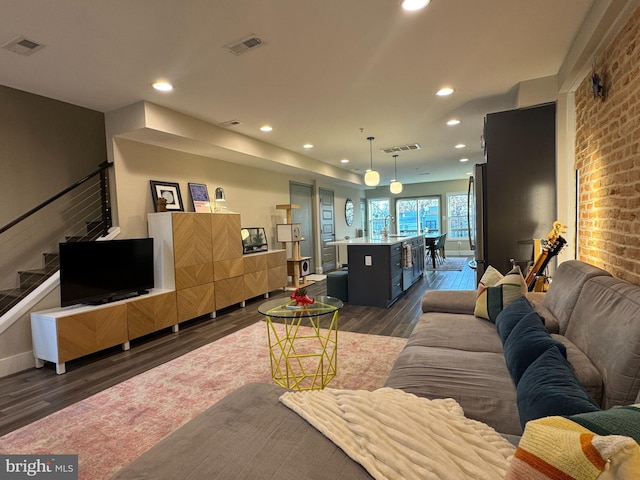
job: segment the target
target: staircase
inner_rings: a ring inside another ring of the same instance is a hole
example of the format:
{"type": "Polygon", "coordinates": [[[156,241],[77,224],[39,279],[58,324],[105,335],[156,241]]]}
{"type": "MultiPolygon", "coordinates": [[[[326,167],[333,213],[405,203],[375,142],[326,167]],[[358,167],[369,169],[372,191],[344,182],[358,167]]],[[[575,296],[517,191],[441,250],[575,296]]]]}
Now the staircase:
{"type": "MultiPolygon", "coordinates": [[[[58,252],[42,253],[43,268],[39,269],[18,271],[18,287],[13,289],[4,290],[0,290],[0,316],[1,316],[22,300],[52,275],[59,270],[59,256],[58,252]]],[[[103,221],[88,221],[86,224],[86,234],[81,236],[76,236],[66,237],[66,242],[70,242],[93,241],[100,237],[105,228],[103,221]]]]}

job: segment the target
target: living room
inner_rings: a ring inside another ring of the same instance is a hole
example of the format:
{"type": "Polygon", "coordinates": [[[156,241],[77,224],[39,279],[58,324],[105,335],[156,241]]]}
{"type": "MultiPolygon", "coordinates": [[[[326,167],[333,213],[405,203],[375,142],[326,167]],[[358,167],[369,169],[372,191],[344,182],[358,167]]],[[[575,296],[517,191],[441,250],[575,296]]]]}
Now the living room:
{"type": "MultiPolygon", "coordinates": [[[[307,166],[303,153],[277,159],[288,153],[274,148],[264,141],[248,141],[248,145],[238,146],[239,137],[212,124],[152,102],[137,102],[121,110],[101,113],[29,94],[27,85],[10,85],[0,88],[3,100],[3,144],[9,146],[4,176],[0,181],[12,199],[10,208],[4,209],[1,223],[5,223],[31,206],[33,195],[24,191],[26,183],[42,192],[49,191],[48,183],[57,184],[45,198],[69,184],[108,158],[115,162],[114,181],[117,223],[124,237],[146,236],[146,215],[154,210],[148,180],[163,179],[179,182],[185,194],[187,182],[196,181],[214,187],[224,186],[230,209],[241,213],[246,226],[276,224],[278,218],[275,205],[289,202],[289,182],[313,183],[315,190],[326,186],[335,192],[337,206],[347,199],[375,198],[376,192],[332,178],[332,170],[322,179],[312,181],[303,171],[316,169],[317,165],[307,166]],[[261,168],[257,175],[255,167],[223,160],[204,150],[213,149],[224,150],[247,156],[246,148],[254,149],[250,155],[268,160],[280,169],[289,166],[295,175],[261,168]],[[51,161],[41,160],[57,149],[70,151],[75,160],[65,163],[54,155],[51,161]],[[16,131],[16,119],[31,119],[31,127],[16,131]],[[34,112],[46,113],[40,121],[34,121],[34,112]],[[85,133],[78,138],[79,125],[85,125],[85,133]],[[24,175],[23,170],[37,171],[39,175],[24,175]],[[206,136],[219,136],[213,142],[206,136]]],[[[563,78],[563,88],[555,92],[558,109],[558,192],[558,217],[568,225],[569,246],[561,255],[560,261],[576,258],[603,268],[617,277],[640,285],[637,249],[640,233],[635,225],[635,211],[639,203],[636,183],[638,143],[638,86],[633,82],[639,67],[636,49],[640,19],[637,2],[606,2],[593,7],[601,22],[590,26],[590,38],[575,37],[581,46],[566,63],[573,71],[559,69],[558,76],[563,78]],[[599,72],[608,94],[602,97],[594,95],[592,73],[599,72]]],[[[0,334],[0,348],[7,372],[15,371],[15,365],[32,364],[28,315],[0,334]]],[[[357,226],[361,224],[360,209],[356,201],[354,227],[336,223],[336,237],[355,236],[357,226]]],[[[443,187],[442,192],[464,190],[467,179],[461,179],[457,185],[443,187]]],[[[365,159],[369,160],[366,130],[359,138],[365,159]]],[[[55,306],[56,299],[53,295],[37,309],[55,306]]]]}

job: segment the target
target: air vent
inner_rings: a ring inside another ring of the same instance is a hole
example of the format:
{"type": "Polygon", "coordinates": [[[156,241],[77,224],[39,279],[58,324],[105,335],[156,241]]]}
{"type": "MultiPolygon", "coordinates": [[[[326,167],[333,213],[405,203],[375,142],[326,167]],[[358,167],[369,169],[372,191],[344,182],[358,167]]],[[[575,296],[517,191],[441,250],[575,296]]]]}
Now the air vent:
{"type": "Polygon", "coordinates": [[[17,54],[25,56],[30,55],[43,48],[45,45],[36,42],[25,37],[21,35],[16,37],[3,45],[2,44],[2,48],[13,52],[17,54]]]}
{"type": "Polygon", "coordinates": [[[243,122],[238,120],[231,120],[219,124],[219,126],[227,128],[230,127],[238,126],[243,124],[243,122]]]}
{"type": "Polygon", "coordinates": [[[385,153],[403,152],[417,150],[421,149],[421,147],[419,144],[415,143],[416,144],[412,144],[390,147],[380,149],[385,153]]]}
{"type": "Polygon", "coordinates": [[[250,50],[257,48],[263,44],[262,40],[252,34],[249,36],[240,40],[224,46],[225,49],[237,56],[238,56],[247,52],[250,50]]]}

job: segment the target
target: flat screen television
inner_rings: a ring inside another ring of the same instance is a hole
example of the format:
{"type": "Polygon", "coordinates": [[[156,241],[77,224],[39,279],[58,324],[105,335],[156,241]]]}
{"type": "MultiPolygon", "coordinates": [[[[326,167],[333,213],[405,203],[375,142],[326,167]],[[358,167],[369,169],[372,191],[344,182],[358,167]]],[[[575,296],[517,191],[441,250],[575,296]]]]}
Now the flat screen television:
{"type": "Polygon", "coordinates": [[[153,238],[63,243],[59,244],[60,262],[60,294],[61,306],[80,304],[100,304],[146,293],[154,286],[153,238]]]}

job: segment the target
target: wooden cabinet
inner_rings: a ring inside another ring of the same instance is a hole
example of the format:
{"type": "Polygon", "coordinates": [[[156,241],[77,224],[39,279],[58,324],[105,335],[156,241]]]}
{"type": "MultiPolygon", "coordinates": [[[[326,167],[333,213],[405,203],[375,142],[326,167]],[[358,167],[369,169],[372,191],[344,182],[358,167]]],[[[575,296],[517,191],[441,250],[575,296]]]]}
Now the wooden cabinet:
{"type": "Polygon", "coordinates": [[[127,310],[127,317],[128,339],[134,339],[162,329],[168,327],[176,325],[177,321],[177,312],[176,295],[175,290],[161,294],[142,297],[126,304],[127,310]]]}
{"type": "Polygon", "coordinates": [[[288,284],[286,250],[273,250],[244,256],[243,260],[244,272],[244,283],[245,295],[247,299],[261,295],[265,295],[269,292],[278,289],[283,288],[288,284]]]}
{"type": "Polygon", "coordinates": [[[267,257],[268,267],[268,291],[272,291],[286,286],[288,281],[287,265],[286,250],[276,250],[269,252],[271,254],[267,257]]]}
{"type": "Polygon", "coordinates": [[[245,300],[286,286],[286,251],[275,250],[243,256],[240,214],[212,213],[165,212],[148,214],[149,236],[154,238],[156,262],[156,285],[165,288],[175,288],[177,297],[178,321],[182,322],[209,313],[214,317],[216,310],[236,304],[242,304],[245,300]]]}
{"type": "Polygon", "coordinates": [[[124,350],[128,350],[130,340],[163,328],[177,325],[175,291],[152,290],[151,294],[98,306],[79,305],[31,313],[32,335],[36,367],[42,367],[45,361],[56,363],[56,372],[60,374],[65,373],[65,362],[121,344],[124,350]]]}

